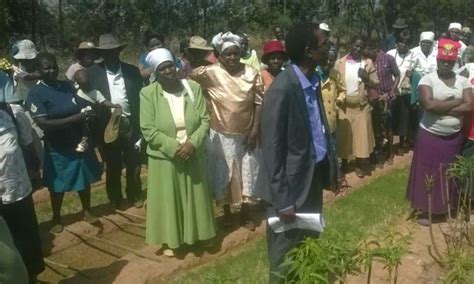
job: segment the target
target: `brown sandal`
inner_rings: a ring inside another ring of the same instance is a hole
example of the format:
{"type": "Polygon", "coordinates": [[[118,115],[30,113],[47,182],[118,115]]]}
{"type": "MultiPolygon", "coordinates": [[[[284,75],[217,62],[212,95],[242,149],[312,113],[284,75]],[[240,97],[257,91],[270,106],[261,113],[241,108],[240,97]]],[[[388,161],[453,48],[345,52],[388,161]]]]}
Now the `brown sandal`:
{"type": "Polygon", "coordinates": [[[344,196],[349,189],[352,188],[348,183],[346,179],[344,178],[338,181],[337,189],[335,193],[336,197],[337,196],[339,195],[344,196]]]}
{"type": "Polygon", "coordinates": [[[363,170],[359,168],[356,168],[355,171],[356,176],[362,179],[363,178],[365,177],[365,174],[363,170]]]}

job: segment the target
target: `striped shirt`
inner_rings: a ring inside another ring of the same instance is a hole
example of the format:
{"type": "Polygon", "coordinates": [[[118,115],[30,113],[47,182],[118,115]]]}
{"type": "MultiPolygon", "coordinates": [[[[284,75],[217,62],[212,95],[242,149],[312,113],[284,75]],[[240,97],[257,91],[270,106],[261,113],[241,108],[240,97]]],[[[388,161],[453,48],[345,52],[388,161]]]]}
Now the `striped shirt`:
{"type": "Polygon", "coordinates": [[[382,93],[387,93],[391,91],[395,82],[393,78],[400,75],[400,71],[395,60],[395,58],[381,51],[380,51],[377,56],[375,63],[375,67],[379,81],[379,91],[382,93]]]}

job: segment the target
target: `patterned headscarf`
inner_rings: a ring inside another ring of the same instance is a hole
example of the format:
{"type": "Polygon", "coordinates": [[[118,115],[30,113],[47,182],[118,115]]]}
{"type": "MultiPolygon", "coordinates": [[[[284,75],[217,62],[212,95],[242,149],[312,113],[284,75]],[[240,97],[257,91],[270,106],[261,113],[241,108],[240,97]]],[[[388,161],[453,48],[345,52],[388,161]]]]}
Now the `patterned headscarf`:
{"type": "Polygon", "coordinates": [[[230,32],[225,32],[227,33],[220,33],[215,36],[212,40],[212,44],[216,49],[219,53],[221,53],[226,49],[233,46],[237,46],[239,49],[241,46],[241,38],[237,35],[234,34],[230,32]]]}

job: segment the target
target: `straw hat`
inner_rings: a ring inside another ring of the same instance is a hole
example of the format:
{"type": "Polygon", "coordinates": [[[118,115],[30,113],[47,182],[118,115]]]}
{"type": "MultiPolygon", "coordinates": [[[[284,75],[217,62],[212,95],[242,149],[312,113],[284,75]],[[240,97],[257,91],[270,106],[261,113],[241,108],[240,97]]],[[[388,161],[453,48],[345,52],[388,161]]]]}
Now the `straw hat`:
{"type": "Polygon", "coordinates": [[[36,49],[36,47],[34,43],[30,40],[24,39],[26,40],[22,40],[17,43],[18,52],[13,56],[16,59],[35,59],[38,53],[36,49]]]}
{"type": "Polygon", "coordinates": [[[127,45],[126,44],[122,44],[118,42],[114,35],[110,34],[102,34],[99,39],[99,44],[96,48],[100,50],[110,50],[114,49],[123,48],[127,45]]]}
{"type": "Polygon", "coordinates": [[[405,19],[401,18],[398,18],[394,24],[393,23],[392,27],[398,29],[403,29],[408,27],[408,25],[405,19]]]}
{"type": "Polygon", "coordinates": [[[80,50],[87,50],[96,49],[96,47],[94,43],[92,42],[81,42],[77,49],[80,50]]]}
{"type": "Polygon", "coordinates": [[[190,38],[188,49],[195,49],[208,51],[212,51],[213,49],[212,47],[208,45],[206,40],[203,38],[199,36],[194,36],[190,38]]]}
{"type": "Polygon", "coordinates": [[[113,112],[107,125],[104,132],[104,142],[108,144],[113,142],[118,138],[120,125],[121,114],[121,110],[117,107],[113,112]]]}

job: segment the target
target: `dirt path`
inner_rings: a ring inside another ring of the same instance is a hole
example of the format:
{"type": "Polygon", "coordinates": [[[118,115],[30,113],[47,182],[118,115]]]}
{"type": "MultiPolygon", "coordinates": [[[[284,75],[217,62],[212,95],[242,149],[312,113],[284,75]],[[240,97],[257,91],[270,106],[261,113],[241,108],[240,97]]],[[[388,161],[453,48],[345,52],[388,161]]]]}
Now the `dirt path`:
{"type": "MultiPolygon", "coordinates": [[[[260,211],[256,211],[254,215],[255,220],[258,225],[257,229],[253,232],[237,227],[227,231],[220,230],[216,239],[217,246],[210,251],[198,248],[187,254],[171,259],[164,256],[155,254],[159,248],[146,245],[144,241],[145,229],[123,223],[130,222],[141,223],[141,219],[128,218],[115,214],[101,218],[101,226],[93,226],[81,221],[68,226],[66,231],[58,235],[52,235],[46,231],[46,226],[42,226],[42,238],[47,258],[56,262],[68,265],[82,272],[78,273],[71,270],[52,266],[55,270],[48,268],[39,278],[45,281],[68,283],[79,283],[90,282],[92,278],[94,283],[138,283],[155,282],[172,276],[175,272],[193,267],[216,260],[221,257],[264,235],[265,231],[264,215],[260,211]],[[97,237],[123,245],[136,250],[146,258],[140,257],[126,250],[92,239],[97,237]],[[84,236],[82,240],[68,231],[84,236]]],[[[396,157],[394,164],[374,171],[372,175],[363,179],[359,179],[352,173],[347,176],[347,180],[352,187],[346,194],[370,182],[375,178],[384,175],[397,168],[406,168],[411,161],[411,153],[402,157],[396,157]]],[[[330,192],[324,192],[324,204],[329,203],[343,196],[335,196],[330,192]]],[[[126,212],[142,216],[146,211],[132,208],[126,212]]]]}
{"type": "MultiPolygon", "coordinates": [[[[398,272],[398,284],[412,284],[414,283],[421,284],[442,283],[441,278],[444,274],[442,269],[429,254],[428,247],[432,245],[430,237],[429,228],[420,226],[410,221],[402,221],[399,227],[399,232],[405,235],[411,232],[412,236],[411,244],[409,250],[410,252],[402,258],[401,265],[398,272]]],[[[388,271],[384,269],[383,265],[375,262],[372,273],[371,283],[387,283],[388,275],[388,271]]],[[[447,232],[448,225],[444,223],[433,225],[434,239],[440,251],[444,251],[446,248],[443,235],[440,228],[447,232]]],[[[363,284],[367,283],[367,276],[365,273],[357,276],[350,276],[347,282],[353,284],[363,284]]]]}

